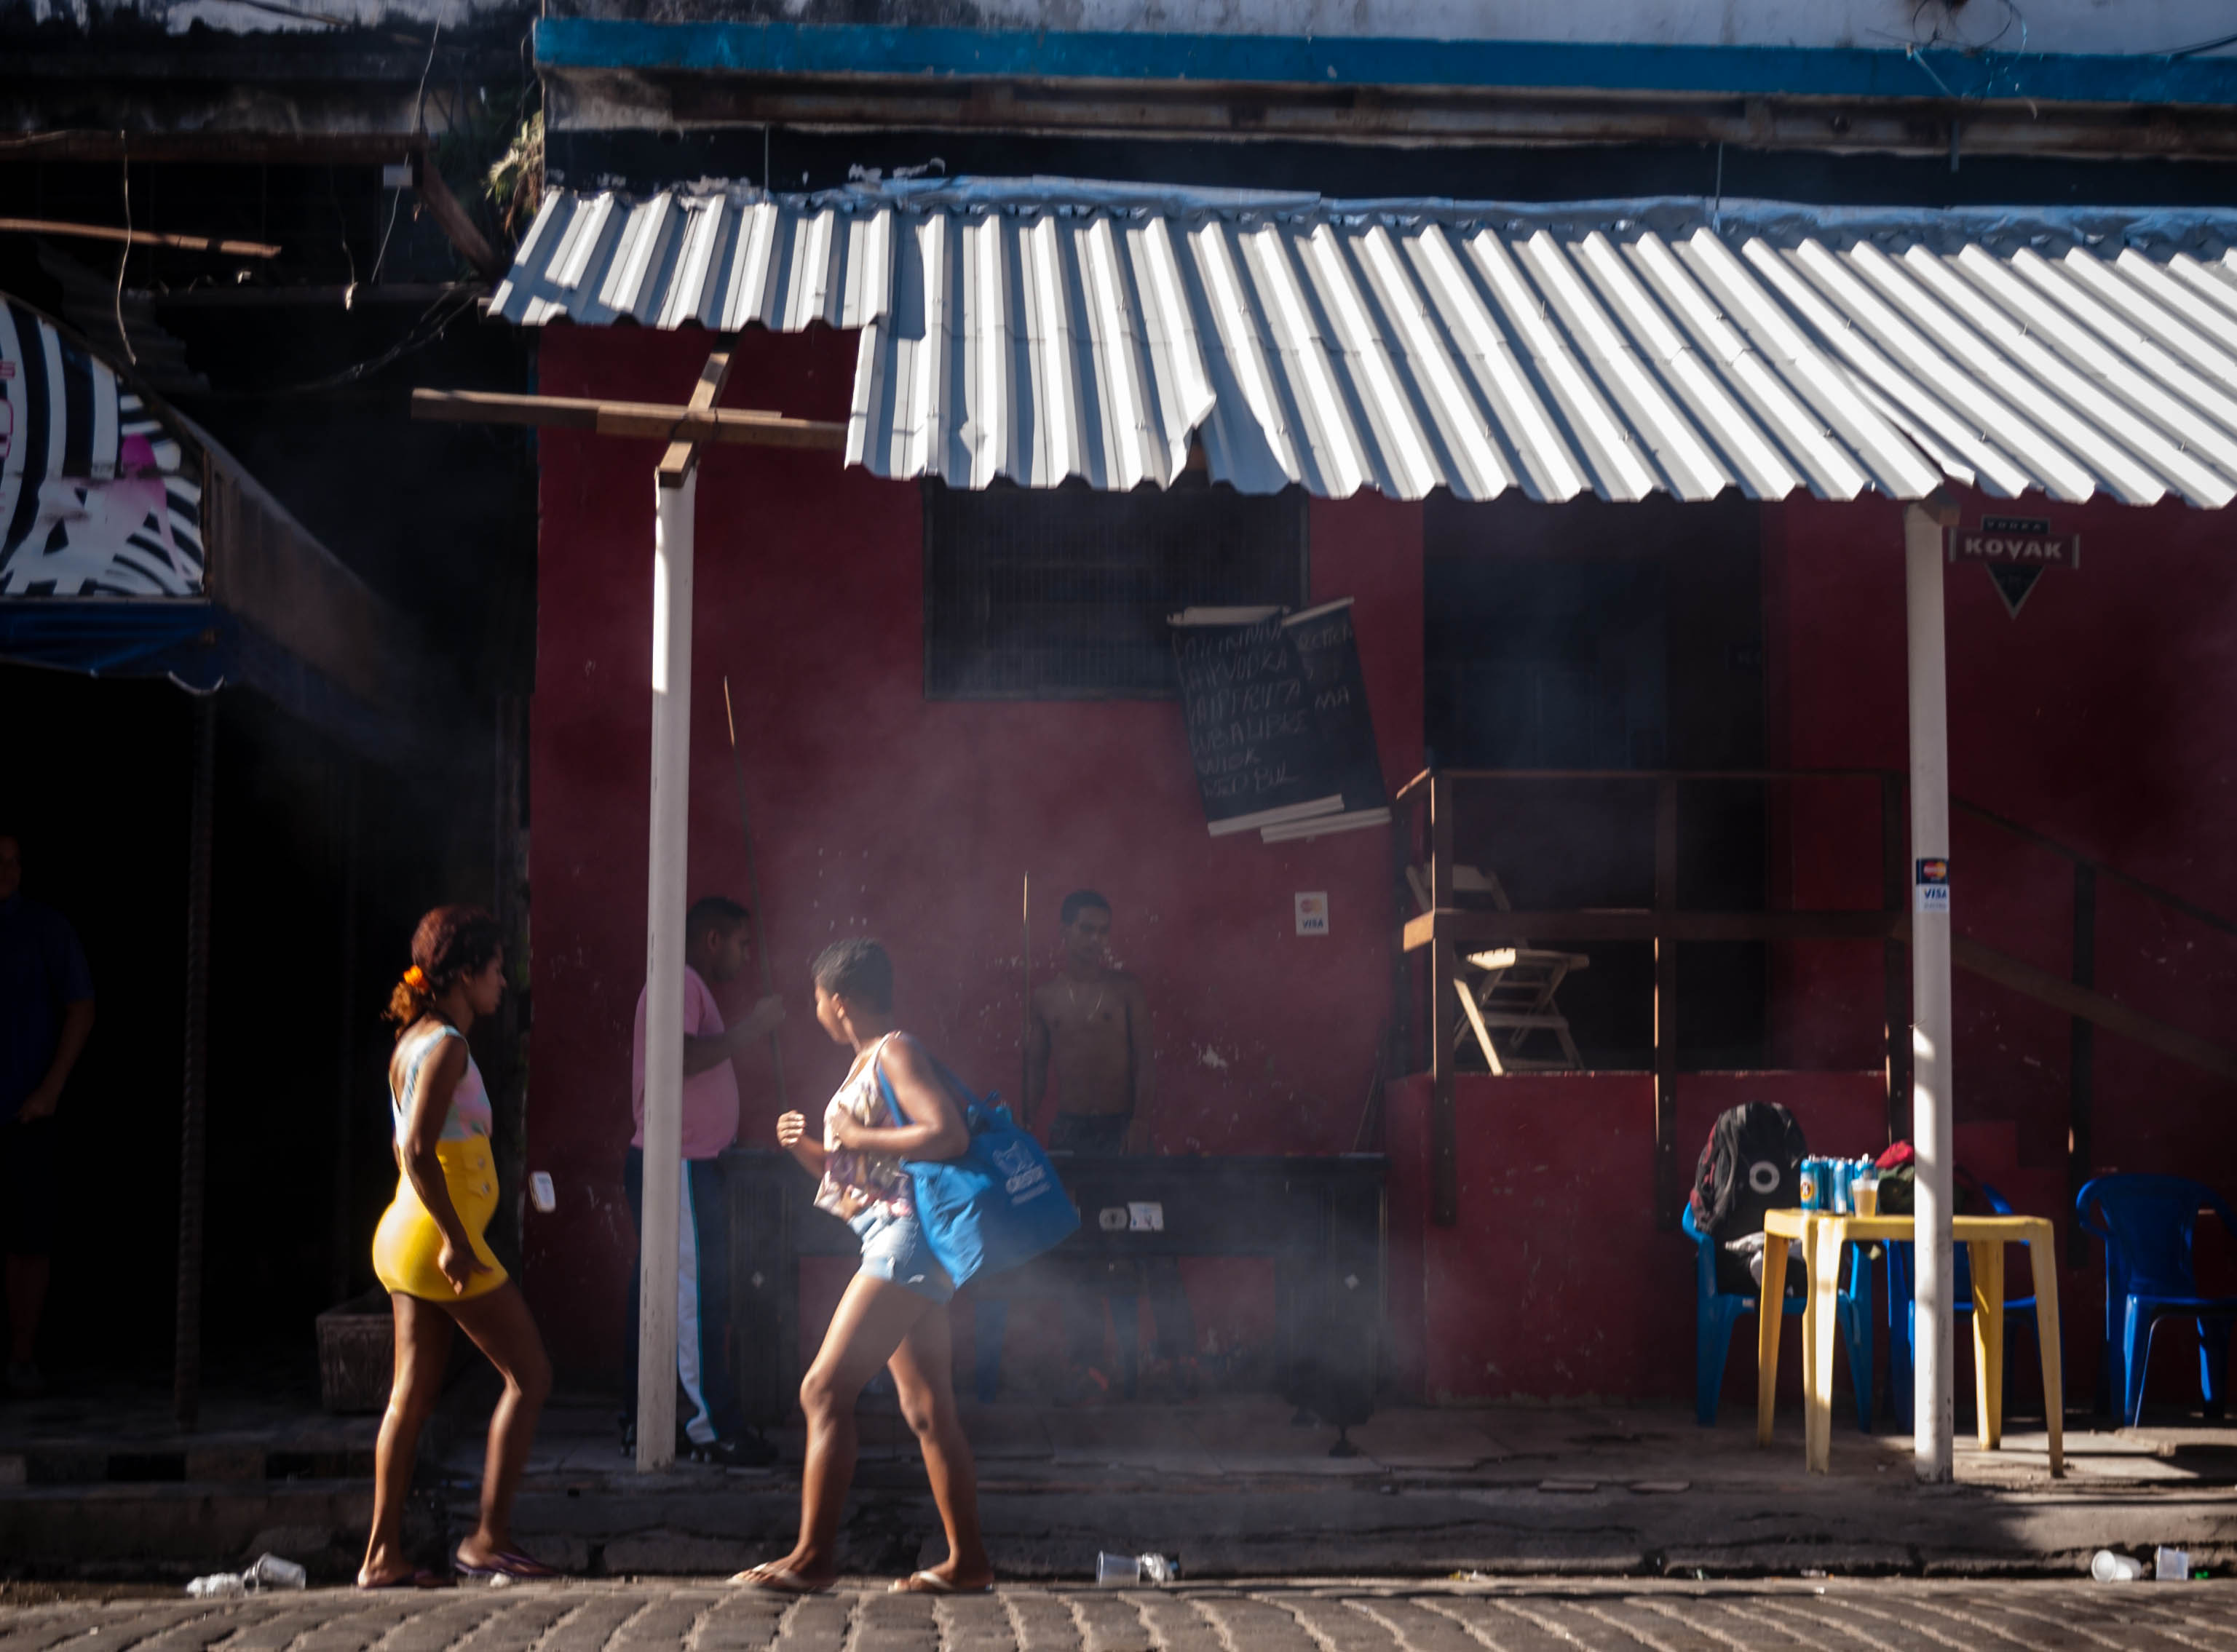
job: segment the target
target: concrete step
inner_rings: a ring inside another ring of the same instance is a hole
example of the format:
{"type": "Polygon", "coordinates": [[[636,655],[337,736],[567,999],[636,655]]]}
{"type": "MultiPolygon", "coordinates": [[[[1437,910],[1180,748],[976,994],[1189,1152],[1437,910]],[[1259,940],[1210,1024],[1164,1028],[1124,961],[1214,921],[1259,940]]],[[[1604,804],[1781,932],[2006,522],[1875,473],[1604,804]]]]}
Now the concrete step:
{"type": "Polygon", "coordinates": [[[373,1432],[365,1428],[325,1438],[297,1438],[276,1445],[259,1438],[203,1438],[121,1441],[95,1438],[39,1439],[0,1450],[0,1486],[48,1486],[108,1484],[247,1484],[251,1483],[369,1478],[373,1471],[373,1432]]]}
{"type": "MultiPolygon", "coordinates": [[[[316,1581],[339,1581],[353,1574],[371,1520],[372,1487],[369,1479],[300,1482],[183,1481],[173,1484],[20,1485],[0,1489],[0,1549],[7,1570],[16,1576],[181,1580],[211,1571],[242,1569],[267,1551],[305,1563],[316,1581]]],[[[415,1498],[406,1528],[439,1544],[440,1498],[431,1495],[415,1498]]]]}

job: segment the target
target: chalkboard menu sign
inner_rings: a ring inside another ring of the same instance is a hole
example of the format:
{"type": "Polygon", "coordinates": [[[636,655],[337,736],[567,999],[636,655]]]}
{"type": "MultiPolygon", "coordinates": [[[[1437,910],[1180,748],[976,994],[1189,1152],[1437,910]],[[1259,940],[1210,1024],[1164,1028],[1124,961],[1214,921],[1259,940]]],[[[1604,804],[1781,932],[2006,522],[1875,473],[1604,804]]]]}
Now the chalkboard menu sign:
{"type": "Polygon", "coordinates": [[[1284,618],[1275,609],[1191,609],[1173,618],[1184,721],[1210,833],[1217,837],[1257,828],[1269,841],[1311,836],[1386,821],[1389,814],[1352,628],[1349,598],[1284,618]]]}
{"type": "Polygon", "coordinates": [[[1351,601],[1347,598],[1288,617],[1284,622],[1320,730],[1323,768],[1336,780],[1344,802],[1341,814],[1267,825],[1261,833],[1269,842],[1314,836],[1388,822],[1388,799],[1354,633],[1351,601]]]}

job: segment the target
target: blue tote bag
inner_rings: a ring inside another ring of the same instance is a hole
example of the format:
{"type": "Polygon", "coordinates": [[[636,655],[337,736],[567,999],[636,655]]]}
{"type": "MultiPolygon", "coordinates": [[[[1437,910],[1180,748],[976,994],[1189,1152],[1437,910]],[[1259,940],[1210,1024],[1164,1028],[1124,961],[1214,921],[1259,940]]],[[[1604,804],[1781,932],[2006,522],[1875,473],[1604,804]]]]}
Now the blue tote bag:
{"type": "MultiPolygon", "coordinates": [[[[976,1274],[1011,1269],[1055,1247],[1079,1227],[1079,1216],[1037,1139],[1015,1126],[1008,1109],[993,1096],[981,1100],[936,1059],[934,1065],[962,1104],[971,1143],[962,1156],[948,1161],[907,1161],[919,1221],[932,1252],[959,1287],[976,1274]]],[[[909,1122],[881,1064],[876,1076],[881,1092],[897,1119],[909,1122]]]]}

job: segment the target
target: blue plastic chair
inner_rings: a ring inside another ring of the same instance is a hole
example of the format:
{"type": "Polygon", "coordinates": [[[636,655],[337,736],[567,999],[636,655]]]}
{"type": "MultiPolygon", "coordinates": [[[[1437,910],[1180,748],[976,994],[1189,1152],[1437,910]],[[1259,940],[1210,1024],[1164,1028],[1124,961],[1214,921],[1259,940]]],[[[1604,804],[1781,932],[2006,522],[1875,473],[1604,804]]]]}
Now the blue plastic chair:
{"type": "MultiPolygon", "coordinates": [[[[1915,1251],[1910,1241],[1886,1241],[1889,1284],[1888,1320],[1891,1339],[1890,1412],[1899,1428],[1908,1430],[1913,1424],[1915,1326],[1915,1251]]],[[[2022,1320],[2039,1342],[2040,1332],[2034,1295],[2005,1300],[2004,1317],[2008,1333],[2004,1343],[2005,1392],[2009,1394],[2013,1359],[2010,1328],[2022,1320]]],[[[1954,1247],[1952,1294],[1954,1313],[1963,1316],[1974,1311],[1969,1247],[1961,1243],[1954,1247]]],[[[1994,1188],[1983,1182],[1979,1188],[1996,1215],[2015,1214],[2012,1205],[1994,1188]]]]}
{"type": "MultiPolygon", "coordinates": [[[[1732,1332],[1739,1319],[1759,1311],[1758,1296],[1720,1292],[1716,1277],[1716,1242],[1698,1227],[1689,1201],[1681,1216],[1682,1229],[1695,1241],[1697,1256],[1697,1423],[1713,1427],[1717,1418],[1732,1332]]],[[[1870,1274],[1860,1247],[1852,1254],[1849,1287],[1837,1296],[1837,1315],[1856,1391],[1859,1430],[1870,1432],[1871,1409],[1871,1290],[1870,1274]]],[[[1805,1305],[1803,1298],[1782,1296],[1782,1313],[1788,1316],[1802,1315],[1805,1305]]]]}
{"type": "Polygon", "coordinates": [[[2237,1297],[2208,1298],[2198,1293],[2192,1246],[2199,1214],[2210,1208],[2234,1238],[2237,1236],[2237,1221],[2227,1204],[2208,1187],[2184,1177],[2118,1174],[2094,1179],[2076,1195],[2076,1221],[2105,1245],[2107,1283],[2105,1346],[2100,1394],[2119,1392],[2125,1425],[2139,1425],[2153,1339],[2161,1318],[2170,1314],[2194,1319],[2200,1341],[2201,1385],[2206,1415],[2218,1418],[2226,1409],[2227,1366],[2237,1297]]]}

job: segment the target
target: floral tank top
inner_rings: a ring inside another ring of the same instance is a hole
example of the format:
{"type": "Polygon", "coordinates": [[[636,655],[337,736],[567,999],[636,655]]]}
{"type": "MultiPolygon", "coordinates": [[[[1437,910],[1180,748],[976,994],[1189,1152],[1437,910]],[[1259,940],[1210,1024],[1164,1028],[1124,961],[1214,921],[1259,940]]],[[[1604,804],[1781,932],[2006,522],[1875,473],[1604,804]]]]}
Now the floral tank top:
{"type": "MultiPolygon", "coordinates": [[[[406,1080],[400,1096],[392,1085],[392,1117],[395,1142],[404,1143],[423,1070],[445,1037],[458,1037],[464,1043],[464,1035],[448,1023],[432,1020],[422,1029],[406,1035],[407,1050],[400,1053],[406,1080]]],[[[455,1087],[439,1139],[444,1142],[490,1137],[492,1130],[493,1112],[482,1076],[469,1050],[465,1070],[455,1087]]]]}
{"type": "Polygon", "coordinates": [[[837,1147],[833,1124],[842,1113],[867,1129],[898,1128],[904,1123],[879,1079],[878,1063],[890,1034],[862,1058],[828,1102],[824,1117],[825,1172],[814,1199],[816,1207],[849,1221],[867,1212],[894,1218],[914,1214],[910,1176],[898,1158],[837,1147]]]}

